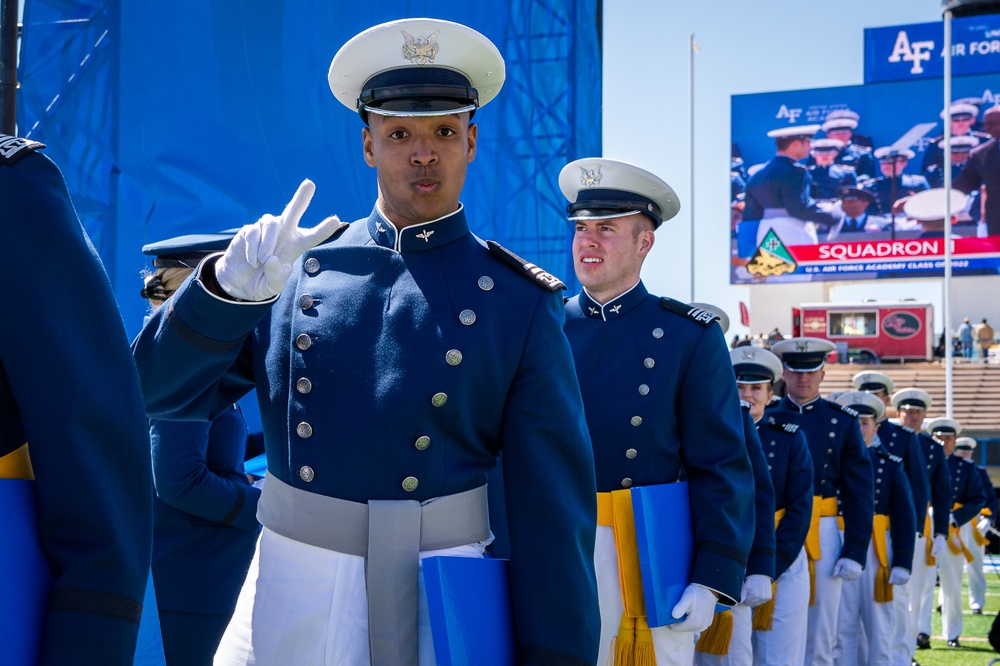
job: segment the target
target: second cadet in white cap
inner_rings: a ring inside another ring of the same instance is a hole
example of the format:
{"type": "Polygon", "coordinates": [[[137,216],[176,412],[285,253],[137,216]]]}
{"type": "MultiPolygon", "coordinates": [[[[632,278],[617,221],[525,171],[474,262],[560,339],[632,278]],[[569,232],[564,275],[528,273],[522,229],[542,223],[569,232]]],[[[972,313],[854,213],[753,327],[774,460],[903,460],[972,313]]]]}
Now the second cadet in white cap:
{"type": "MultiPolygon", "coordinates": [[[[954,454],[957,437],[961,430],[961,424],[955,419],[940,417],[926,424],[926,431],[941,443],[948,462],[954,506],[949,517],[949,534],[946,547],[937,555],[942,613],[942,630],[949,647],[960,647],[960,638],[964,625],[962,606],[962,573],[967,557],[972,557],[967,545],[972,543],[972,522],[986,504],[986,495],[975,465],[969,460],[954,454]]],[[[933,594],[933,586],[926,584],[924,594],[933,594]]]]}
{"type": "Polygon", "coordinates": [[[754,533],[745,527],[753,520],[754,479],[744,438],[743,420],[723,333],[711,311],[650,294],[640,278],[641,267],[655,241],[656,230],[679,211],[679,200],[666,182],[641,167],[602,157],[590,157],[568,163],[560,172],[559,185],[568,202],[567,214],[575,229],[572,246],[574,269],[583,289],[567,301],[565,331],[575,358],[596,471],[600,523],[597,528],[595,559],[602,622],[598,663],[604,664],[613,650],[641,654],[650,634],[657,663],[690,665],[694,657],[694,636],[711,625],[717,601],[729,607],[740,601],[754,533]],[[614,503],[612,491],[677,482],[682,469],[687,476],[695,544],[691,581],[670,614],[684,621],[643,632],[645,606],[636,603],[630,559],[618,553],[629,544],[615,539],[622,532],[621,515],[600,509],[614,503]],[[706,411],[714,416],[710,419],[699,418],[706,411]]]}
{"type": "Polygon", "coordinates": [[[897,586],[905,586],[909,580],[912,564],[916,525],[910,487],[903,470],[903,460],[882,446],[880,423],[886,408],[882,400],[871,392],[849,391],[838,395],[836,402],[857,412],[859,425],[866,444],[875,482],[875,512],[865,570],[859,579],[844,582],[839,609],[836,652],[838,665],[849,666],[860,664],[891,664],[891,643],[894,618],[894,593],[897,586]]]}
{"type": "Polygon", "coordinates": [[[842,581],[855,580],[861,576],[871,537],[874,503],[872,471],[854,410],[820,398],[820,385],[825,375],[824,367],[826,356],[836,348],[828,339],[798,337],[777,342],[771,349],[783,361],[786,396],[765,414],[788,419],[800,425],[808,441],[814,468],[814,519],[807,542],[807,554],[814,566],[815,580],[814,602],[809,609],[807,650],[805,664],[832,664],[842,581]],[[838,513],[842,513],[843,537],[838,522],[838,513]]]}

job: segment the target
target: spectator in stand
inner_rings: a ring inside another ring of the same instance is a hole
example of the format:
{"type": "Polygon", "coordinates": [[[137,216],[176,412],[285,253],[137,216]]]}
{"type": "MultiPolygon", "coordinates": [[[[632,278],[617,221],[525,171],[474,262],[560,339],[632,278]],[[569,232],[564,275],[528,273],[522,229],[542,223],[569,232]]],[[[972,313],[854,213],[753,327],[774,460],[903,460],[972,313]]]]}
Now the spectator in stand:
{"type": "Polygon", "coordinates": [[[989,354],[989,348],[993,345],[995,336],[994,329],[990,326],[984,317],[980,325],[976,326],[976,337],[977,343],[981,351],[983,358],[987,358],[989,354]]]}
{"type": "Polygon", "coordinates": [[[962,325],[958,328],[958,337],[961,344],[962,356],[966,358],[971,358],[973,354],[973,328],[968,317],[964,317],[962,325]]]}

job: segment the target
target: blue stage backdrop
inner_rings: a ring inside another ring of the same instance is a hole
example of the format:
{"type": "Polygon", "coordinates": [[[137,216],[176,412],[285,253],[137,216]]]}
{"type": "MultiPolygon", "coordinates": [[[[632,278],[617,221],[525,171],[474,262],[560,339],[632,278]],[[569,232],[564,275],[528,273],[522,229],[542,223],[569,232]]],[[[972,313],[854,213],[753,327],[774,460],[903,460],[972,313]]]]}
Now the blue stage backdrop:
{"type": "Polygon", "coordinates": [[[141,270],[148,265],[140,246],[179,234],[219,231],[254,221],[264,213],[279,213],[302,179],[312,178],[318,190],[302,224],[310,226],[333,213],[348,221],[368,216],[376,195],[375,174],[361,160],[361,120],[334,100],[326,82],[332,55],[352,36],[371,25],[398,18],[429,16],[465,23],[492,38],[506,59],[507,79],[499,98],[476,115],[481,137],[463,197],[475,233],[496,240],[576,287],[569,250],[571,233],[556,179],[565,162],[601,151],[601,78],[598,0],[513,0],[499,5],[463,1],[367,3],[305,0],[247,0],[219,3],[188,0],[167,3],[148,0],[27,0],[24,15],[18,113],[19,133],[48,144],[46,152],[61,166],[85,226],[106,263],[129,335],[138,333],[146,307],[139,295],[141,270]]]}

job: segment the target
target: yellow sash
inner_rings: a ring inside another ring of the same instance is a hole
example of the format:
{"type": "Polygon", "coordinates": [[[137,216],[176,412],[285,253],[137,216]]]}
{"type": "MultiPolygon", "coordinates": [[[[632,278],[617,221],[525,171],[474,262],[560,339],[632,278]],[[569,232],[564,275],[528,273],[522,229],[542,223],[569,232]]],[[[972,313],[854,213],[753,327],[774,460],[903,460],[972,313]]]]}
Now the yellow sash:
{"type": "Polygon", "coordinates": [[[882,514],[875,514],[873,520],[873,533],[872,538],[876,556],[879,562],[879,566],[876,576],[874,594],[874,600],[878,603],[884,603],[893,601],[893,587],[888,583],[890,571],[886,536],[890,526],[889,516],[882,514]]]}
{"type": "Polygon", "coordinates": [[[812,515],[805,545],[808,562],[810,581],[810,598],[809,605],[813,605],[815,601],[815,562],[820,560],[822,556],[820,544],[819,526],[821,517],[837,516],[837,501],[835,497],[825,498],[814,496],[813,500],[812,515]]]}
{"type": "Polygon", "coordinates": [[[597,493],[598,513],[598,525],[612,527],[618,558],[619,580],[624,609],[618,634],[614,641],[614,665],[619,666],[656,666],[652,637],[646,617],[641,574],[630,490],[623,489],[610,492],[597,493]]]}
{"type": "Polygon", "coordinates": [[[936,563],[936,558],[932,555],[933,535],[933,527],[931,521],[930,516],[925,513],[925,524],[924,528],[925,544],[926,562],[928,566],[934,566],[936,563]]]}
{"type": "Polygon", "coordinates": [[[8,479],[34,480],[33,470],[28,451],[28,444],[26,443],[18,448],[5,455],[0,458],[0,478],[8,479]]]}
{"type": "MultiPolygon", "coordinates": [[[[972,562],[974,558],[963,542],[960,535],[960,530],[961,526],[957,527],[949,524],[949,534],[947,542],[948,548],[955,555],[963,554],[967,562],[972,562]]],[[[951,510],[953,512],[962,507],[961,503],[956,502],[951,510]]]]}
{"type": "MultiPolygon", "coordinates": [[[[752,616],[752,630],[770,631],[773,627],[773,620],[774,602],[776,591],[777,581],[772,582],[772,597],[769,601],[754,608],[752,616]]],[[[775,530],[779,526],[781,521],[785,514],[785,509],[780,509],[775,512],[775,530]]]]}

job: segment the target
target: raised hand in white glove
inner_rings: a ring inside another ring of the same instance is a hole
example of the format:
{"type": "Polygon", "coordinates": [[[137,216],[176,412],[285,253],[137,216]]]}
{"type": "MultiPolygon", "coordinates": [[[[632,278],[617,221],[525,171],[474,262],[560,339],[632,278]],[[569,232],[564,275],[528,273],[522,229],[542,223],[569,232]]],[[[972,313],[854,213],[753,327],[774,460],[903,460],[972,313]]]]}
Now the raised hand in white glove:
{"type": "Polygon", "coordinates": [[[742,587],[741,596],[741,604],[748,607],[755,607],[769,601],[772,597],[772,582],[770,577],[758,574],[753,574],[747,576],[742,587]]]}
{"type": "Polygon", "coordinates": [[[931,549],[931,557],[937,557],[941,553],[946,546],[946,537],[940,534],[936,534],[933,539],[931,549]]]}
{"type": "Polygon", "coordinates": [[[842,557],[837,560],[833,569],[832,576],[841,578],[846,581],[853,581],[859,578],[862,573],[862,565],[851,559],[842,557]]]}
{"type": "Polygon", "coordinates": [[[329,217],[313,228],[299,229],[298,223],[309,204],[315,191],[315,185],[307,178],[300,186],[280,216],[264,215],[255,223],[241,227],[215,266],[216,280],[224,292],[234,299],[246,301],[266,301],[277,295],[283,288],[298,257],[330,236],[341,224],[337,216],[329,217]]]}
{"type": "Polygon", "coordinates": [[[978,521],[977,525],[977,529],[981,535],[985,536],[989,529],[991,525],[990,519],[985,516],[981,516],[978,521]]]}
{"type": "Polygon", "coordinates": [[[906,585],[910,578],[910,572],[904,568],[900,567],[892,567],[890,573],[888,581],[889,585],[906,585]]]}
{"type": "Polygon", "coordinates": [[[717,602],[716,595],[709,589],[700,585],[691,583],[686,587],[680,599],[671,612],[673,618],[678,619],[686,615],[688,616],[682,621],[667,626],[673,631],[680,632],[701,632],[708,628],[712,623],[717,602]]]}

